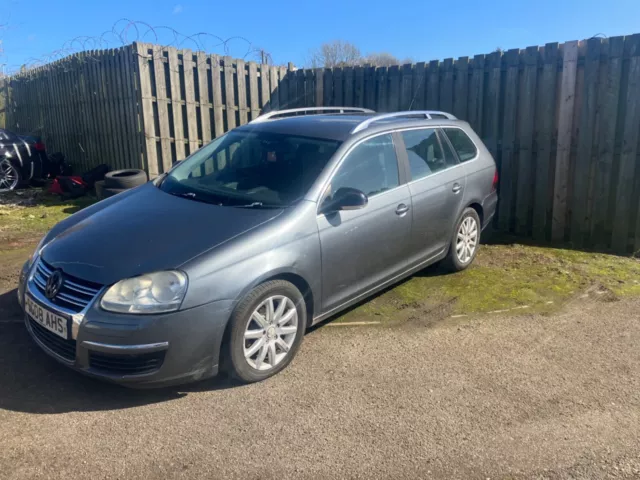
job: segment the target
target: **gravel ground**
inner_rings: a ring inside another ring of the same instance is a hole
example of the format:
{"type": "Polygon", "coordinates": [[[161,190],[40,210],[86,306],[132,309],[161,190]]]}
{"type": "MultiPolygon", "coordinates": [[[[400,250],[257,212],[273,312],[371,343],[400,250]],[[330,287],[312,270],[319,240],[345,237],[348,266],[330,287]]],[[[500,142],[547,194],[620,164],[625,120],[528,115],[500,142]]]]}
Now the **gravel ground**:
{"type": "Polygon", "coordinates": [[[259,384],[238,387],[223,379],[170,390],[134,391],[93,381],[57,365],[31,344],[21,323],[0,322],[0,475],[3,479],[42,478],[237,478],[241,479],[294,478],[640,478],[640,302],[636,300],[605,301],[601,298],[577,298],[554,315],[479,316],[390,329],[385,328],[324,326],[309,333],[294,363],[278,376],[259,384]]]}

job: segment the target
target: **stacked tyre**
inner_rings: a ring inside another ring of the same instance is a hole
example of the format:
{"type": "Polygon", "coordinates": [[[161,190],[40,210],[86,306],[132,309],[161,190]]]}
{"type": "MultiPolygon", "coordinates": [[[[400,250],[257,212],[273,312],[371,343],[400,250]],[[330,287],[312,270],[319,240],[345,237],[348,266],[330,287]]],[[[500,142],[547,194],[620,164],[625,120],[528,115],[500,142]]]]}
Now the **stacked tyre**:
{"type": "Polygon", "coordinates": [[[102,182],[96,182],[96,192],[99,198],[107,198],[143,184],[148,181],[148,177],[145,171],[136,169],[127,169],[123,170],[117,170],[109,172],[106,174],[102,182]]]}

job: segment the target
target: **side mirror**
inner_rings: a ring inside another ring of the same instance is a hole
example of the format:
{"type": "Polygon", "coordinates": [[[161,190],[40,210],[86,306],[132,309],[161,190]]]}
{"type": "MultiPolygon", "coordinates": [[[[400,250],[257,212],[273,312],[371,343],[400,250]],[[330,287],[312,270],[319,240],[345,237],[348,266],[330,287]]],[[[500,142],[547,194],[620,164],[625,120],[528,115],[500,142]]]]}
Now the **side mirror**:
{"type": "Polygon", "coordinates": [[[338,189],[333,196],[325,200],[322,210],[323,213],[327,214],[343,210],[354,210],[364,208],[368,202],[368,197],[361,191],[357,189],[348,187],[343,187],[338,189]]]}

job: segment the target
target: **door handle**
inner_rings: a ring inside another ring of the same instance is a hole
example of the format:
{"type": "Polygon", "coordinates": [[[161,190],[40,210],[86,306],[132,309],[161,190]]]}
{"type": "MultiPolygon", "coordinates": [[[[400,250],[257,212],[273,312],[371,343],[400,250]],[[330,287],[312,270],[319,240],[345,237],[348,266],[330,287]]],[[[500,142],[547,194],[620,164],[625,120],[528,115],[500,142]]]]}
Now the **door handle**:
{"type": "Polygon", "coordinates": [[[405,214],[409,211],[409,206],[406,205],[402,203],[398,205],[395,212],[396,212],[396,214],[401,216],[405,214]]]}
{"type": "Polygon", "coordinates": [[[454,194],[458,194],[462,189],[462,186],[458,183],[454,183],[452,190],[454,194]]]}

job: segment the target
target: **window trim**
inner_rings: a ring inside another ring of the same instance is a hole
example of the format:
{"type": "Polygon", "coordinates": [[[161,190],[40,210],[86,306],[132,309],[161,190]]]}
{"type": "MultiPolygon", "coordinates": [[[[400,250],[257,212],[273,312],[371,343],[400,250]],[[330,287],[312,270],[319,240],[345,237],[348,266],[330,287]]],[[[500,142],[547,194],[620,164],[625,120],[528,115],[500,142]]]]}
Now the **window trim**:
{"type": "Polygon", "coordinates": [[[396,161],[398,169],[398,186],[378,193],[372,196],[367,196],[367,198],[374,198],[396,190],[401,187],[406,185],[408,181],[406,165],[402,165],[402,161],[400,157],[401,153],[398,142],[398,137],[395,130],[378,132],[363,138],[359,140],[349,147],[336,164],[332,171],[331,171],[327,180],[320,189],[321,193],[316,201],[317,206],[316,215],[319,216],[325,215],[320,212],[322,204],[325,200],[328,187],[345,160],[356,147],[365,142],[379,136],[386,135],[391,136],[396,156],[396,161]]]}
{"type": "Polygon", "coordinates": [[[460,164],[465,164],[476,160],[480,156],[480,151],[477,145],[474,141],[462,128],[455,126],[443,126],[438,128],[442,129],[442,134],[450,146],[451,149],[460,164]],[[457,129],[462,131],[471,142],[474,147],[476,152],[474,156],[468,160],[462,161],[458,153],[450,139],[446,133],[445,129],[457,129]]]}

